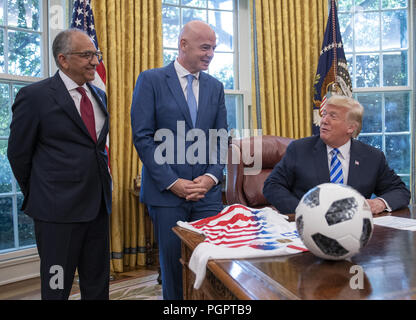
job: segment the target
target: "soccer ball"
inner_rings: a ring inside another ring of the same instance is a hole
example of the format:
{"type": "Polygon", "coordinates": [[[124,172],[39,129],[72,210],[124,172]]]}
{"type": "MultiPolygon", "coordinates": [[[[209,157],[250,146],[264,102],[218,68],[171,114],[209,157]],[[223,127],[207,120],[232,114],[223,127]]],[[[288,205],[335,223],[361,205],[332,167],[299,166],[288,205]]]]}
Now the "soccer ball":
{"type": "Polygon", "coordinates": [[[373,228],[373,223],[371,209],[365,198],[357,191],[351,187],[346,185],[330,183],[324,183],[313,188],[306,193],[302,198],[296,209],[296,224],[298,232],[304,244],[313,254],[324,259],[335,260],[340,260],[349,258],[359,252],[368,242],[372,236],[373,228]]]}

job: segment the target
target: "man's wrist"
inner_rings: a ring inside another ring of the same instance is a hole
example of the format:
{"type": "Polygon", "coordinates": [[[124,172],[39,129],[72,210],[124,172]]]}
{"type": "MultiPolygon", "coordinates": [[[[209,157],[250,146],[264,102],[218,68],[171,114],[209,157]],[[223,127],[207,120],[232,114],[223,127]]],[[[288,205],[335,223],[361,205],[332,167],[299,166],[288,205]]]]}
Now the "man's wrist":
{"type": "Polygon", "coordinates": [[[177,182],[179,179],[176,179],[175,181],[166,188],[166,190],[170,190],[177,182]]]}
{"type": "Polygon", "coordinates": [[[218,180],[215,176],[209,173],[207,173],[203,175],[210,177],[214,182],[214,185],[217,185],[219,181],[218,180]]]}

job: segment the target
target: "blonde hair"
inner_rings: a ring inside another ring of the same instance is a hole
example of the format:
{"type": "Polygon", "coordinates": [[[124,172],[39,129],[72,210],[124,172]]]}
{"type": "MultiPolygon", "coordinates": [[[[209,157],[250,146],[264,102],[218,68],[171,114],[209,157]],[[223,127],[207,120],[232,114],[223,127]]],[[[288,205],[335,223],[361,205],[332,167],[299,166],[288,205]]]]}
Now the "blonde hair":
{"type": "Polygon", "coordinates": [[[361,131],[362,127],[362,120],[364,112],[364,108],[359,102],[352,98],[346,96],[338,95],[332,95],[327,101],[327,105],[332,105],[338,107],[343,107],[348,109],[347,116],[347,120],[353,123],[357,126],[352,135],[353,139],[357,137],[361,131]]]}

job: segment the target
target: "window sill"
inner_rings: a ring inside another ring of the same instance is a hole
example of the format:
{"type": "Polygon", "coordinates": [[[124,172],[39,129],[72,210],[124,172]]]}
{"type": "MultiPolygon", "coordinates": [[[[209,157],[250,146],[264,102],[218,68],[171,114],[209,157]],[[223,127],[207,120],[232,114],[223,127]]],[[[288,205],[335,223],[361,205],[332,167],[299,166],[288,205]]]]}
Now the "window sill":
{"type": "Polygon", "coordinates": [[[36,247],[34,248],[26,249],[3,254],[0,255],[0,286],[15,282],[21,281],[41,276],[39,275],[40,266],[40,261],[38,253],[36,247]]]}

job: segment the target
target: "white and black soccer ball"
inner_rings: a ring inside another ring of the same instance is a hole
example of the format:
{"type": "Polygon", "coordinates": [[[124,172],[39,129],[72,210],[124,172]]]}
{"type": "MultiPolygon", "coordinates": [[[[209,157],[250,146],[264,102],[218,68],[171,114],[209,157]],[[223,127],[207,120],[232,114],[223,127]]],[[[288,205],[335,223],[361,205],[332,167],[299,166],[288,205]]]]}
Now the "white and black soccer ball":
{"type": "Polygon", "coordinates": [[[359,252],[368,242],[372,236],[373,228],[373,223],[371,209],[365,198],[357,191],[351,187],[346,185],[330,183],[325,183],[315,187],[310,190],[303,196],[296,209],[296,224],[298,232],[304,244],[313,254],[324,259],[335,260],[340,260],[349,258],[359,252]]]}

